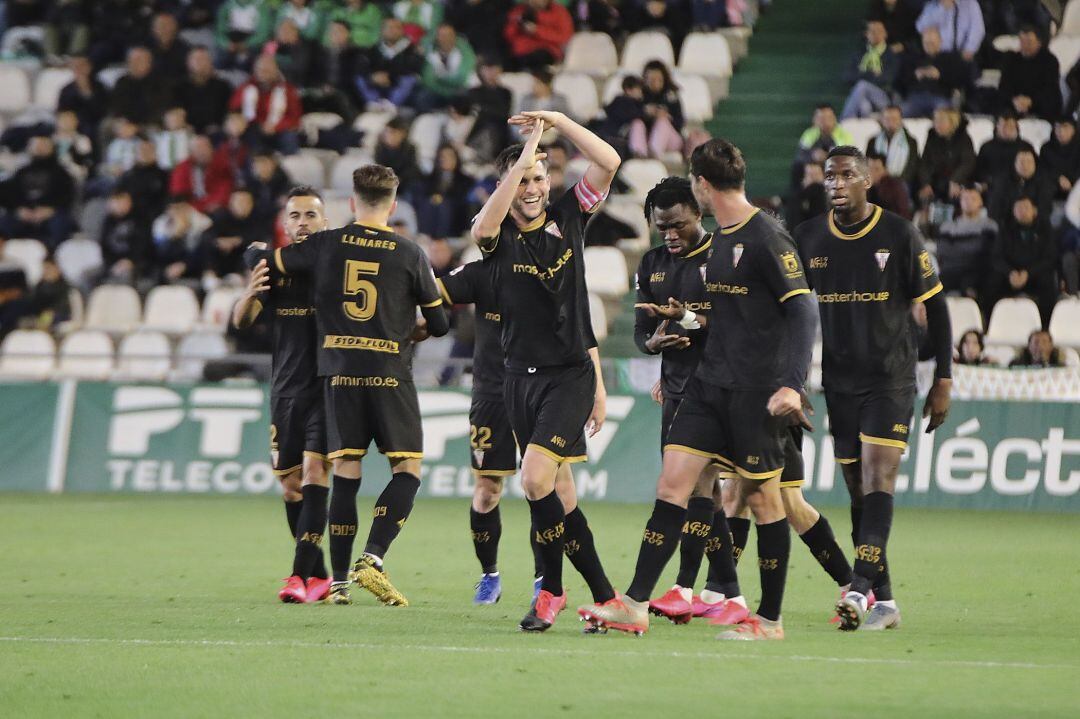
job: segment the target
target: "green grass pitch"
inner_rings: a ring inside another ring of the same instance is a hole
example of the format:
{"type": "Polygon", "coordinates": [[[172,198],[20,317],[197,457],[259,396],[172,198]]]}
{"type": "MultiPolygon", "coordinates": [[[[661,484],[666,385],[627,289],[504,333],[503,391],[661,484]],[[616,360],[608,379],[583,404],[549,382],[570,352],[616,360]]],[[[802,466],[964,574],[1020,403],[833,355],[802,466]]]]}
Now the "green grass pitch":
{"type": "MultiPolygon", "coordinates": [[[[785,609],[786,641],[766,643],[718,643],[715,628],[699,621],[680,627],[657,621],[646,636],[584,636],[570,611],[545,635],[522,635],[515,628],[531,593],[531,558],[526,541],[527,513],[522,501],[506,501],[501,559],[505,597],[494,607],[474,608],[470,602],[478,572],[467,528],[467,503],[461,500],[421,500],[387,561],[391,577],[413,603],[410,608],[387,608],[355,587],[353,607],[280,605],[275,594],[292,561],[279,501],[267,498],[8,496],[0,498],[5,589],[0,600],[0,702],[3,716],[186,717],[452,716],[569,717],[753,716],[782,717],[853,716],[1077,716],[1080,661],[1080,523],[1071,515],[898,510],[889,552],[905,626],[894,632],[842,634],[826,623],[837,591],[795,537],[785,609]]],[[[586,507],[608,570],[619,590],[629,581],[647,506],[594,504],[586,507]]],[[[567,581],[572,607],[587,601],[585,586],[568,565],[567,581]]],[[[835,507],[826,513],[847,547],[847,511],[835,507]]],[[[753,561],[742,566],[744,589],[752,600],[758,593],[753,561]]],[[[674,576],[674,560],[661,588],[674,576]]]]}

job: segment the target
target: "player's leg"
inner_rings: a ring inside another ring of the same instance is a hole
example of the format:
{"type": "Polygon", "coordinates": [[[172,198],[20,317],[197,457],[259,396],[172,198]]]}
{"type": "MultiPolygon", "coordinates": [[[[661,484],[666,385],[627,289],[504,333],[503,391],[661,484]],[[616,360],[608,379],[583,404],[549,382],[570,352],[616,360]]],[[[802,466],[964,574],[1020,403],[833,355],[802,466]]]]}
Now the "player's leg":
{"type": "Polygon", "coordinates": [[[475,482],[470,510],[470,527],[475,554],[482,570],[482,575],[476,586],[476,593],[473,600],[475,604],[484,605],[497,603],[501,595],[501,582],[498,567],[498,547],[502,530],[499,503],[503,488],[504,477],[477,473],[475,477],[475,482]]]}
{"type": "Polygon", "coordinates": [[[565,512],[560,499],[555,491],[556,478],[561,461],[544,452],[536,445],[529,445],[525,451],[522,463],[522,485],[530,509],[531,529],[543,569],[541,588],[533,605],[520,623],[522,631],[544,631],[552,625],[556,616],[565,607],[566,597],[562,582],[562,561],[565,539],[565,512]]]}
{"type": "Polygon", "coordinates": [[[595,545],[594,537],[586,517],[578,502],[571,463],[565,461],[559,468],[556,478],[556,491],[564,508],[566,530],[564,540],[564,554],[586,582],[589,587],[595,603],[603,603],[615,598],[615,592],[604,570],[595,545]]]}
{"type": "Polygon", "coordinates": [[[328,514],[329,550],[333,583],[327,601],[336,604],[350,604],[349,577],[353,547],[357,535],[358,517],[356,499],[361,483],[363,458],[371,441],[369,426],[359,388],[337,385],[327,380],[324,384],[324,399],[328,456],[332,462],[333,474],[330,480],[331,492],[328,514]]]}
{"type": "Polygon", "coordinates": [[[712,529],[706,545],[706,555],[710,561],[706,584],[695,605],[695,616],[710,619],[711,623],[719,625],[731,625],[740,623],[749,617],[746,599],[741,593],[736,567],[737,563],[733,534],[730,528],[727,506],[736,512],[744,511],[748,518],[749,514],[738,488],[738,478],[733,471],[719,469],[719,476],[724,477],[722,488],[718,485],[714,491],[714,499],[718,508],[713,519],[712,529]]]}
{"type": "MultiPolygon", "coordinates": [[[[315,533],[324,534],[328,518],[329,479],[325,457],[322,453],[305,452],[302,473],[302,482],[303,506],[299,520],[300,536],[315,533]]],[[[305,578],[306,592],[306,601],[310,603],[323,601],[329,594],[332,582],[328,574],[321,545],[309,547],[298,541],[296,556],[294,563],[294,573],[305,578]]]]}
{"type": "Polygon", "coordinates": [[[737,565],[748,542],[749,534],[752,522],[750,510],[745,504],[739,490],[738,482],[734,480],[723,482],[722,495],[722,501],[725,514],[732,538],[732,554],[734,562],[737,565]]]}
{"type": "Polygon", "coordinates": [[[709,464],[699,478],[688,501],[686,519],[683,525],[679,546],[680,560],[675,584],[664,595],[649,601],[649,611],[653,614],[667,618],[676,624],[686,624],[694,615],[695,598],[693,591],[713,526],[714,504],[713,495],[716,473],[715,465],[709,464]]]}
{"type": "MultiPolygon", "coordinates": [[[[271,457],[273,470],[282,487],[286,517],[293,542],[294,555],[298,549],[299,523],[303,503],[302,484],[302,463],[304,444],[304,430],[303,401],[294,397],[271,397],[271,457]]],[[[285,585],[278,594],[280,600],[287,603],[301,603],[306,601],[306,581],[310,573],[297,574],[294,560],[294,570],[285,581],[285,585]]],[[[314,535],[321,542],[323,531],[320,527],[314,535]]]]}

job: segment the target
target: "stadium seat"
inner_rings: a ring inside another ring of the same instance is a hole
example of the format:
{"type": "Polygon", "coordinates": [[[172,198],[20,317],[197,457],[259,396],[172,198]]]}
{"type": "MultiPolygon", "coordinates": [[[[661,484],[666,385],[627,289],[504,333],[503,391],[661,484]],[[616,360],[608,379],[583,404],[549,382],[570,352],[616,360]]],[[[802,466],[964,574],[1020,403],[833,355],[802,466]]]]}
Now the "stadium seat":
{"type": "Polygon", "coordinates": [[[30,84],[24,69],[18,65],[11,63],[0,63],[0,88],[4,88],[0,95],[0,112],[9,115],[16,115],[29,107],[31,102],[31,93],[30,84]]]}
{"type": "Polygon", "coordinates": [[[703,123],[713,118],[714,96],[706,79],[700,76],[676,71],[673,75],[673,79],[680,89],[679,94],[685,120],[690,123],[703,123]]]}
{"type": "Polygon", "coordinates": [[[854,144],[860,150],[865,151],[869,142],[880,133],[881,128],[877,120],[870,118],[850,118],[842,121],[840,125],[852,135],[854,144]]]}
{"type": "Polygon", "coordinates": [[[353,172],[359,167],[372,161],[371,156],[362,152],[351,152],[338,158],[334,163],[327,188],[337,194],[350,195],[353,188],[353,172]]]}
{"type": "Polygon", "coordinates": [[[632,240],[621,240],[619,245],[622,249],[634,251],[644,251],[650,248],[650,228],[643,214],[641,203],[631,197],[619,195],[611,195],[602,207],[602,211],[634,228],[638,235],[632,240]]]}
{"type": "MultiPolygon", "coordinates": [[[[1051,39],[1047,49],[1058,58],[1062,74],[1066,74],[1073,66],[1080,57],[1080,33],[1067,35],[1061,32],[1057,37],[1051,39]]],[[[1075,10],[1076,3],[1071,3],[1075,10]]]]}
{"type": "Polygon", "coordinates": [[[553,83],[553,91],[564,95],[568,100],[571,117],[584,124],[596,117],[599,113],[600,107],[596,89],[596,85],[592,78],[585,74],[564,72],[556,76],[553,83]]]}
{"type": "Polygon", "coordinates": [[[664,33],[653,31],[645,31],[631,34],[623,47],[620,68],[636,74],[640,74],[646,63],[652,60],[659,60],[665,63],[669,69],[674,69],[675,65],[674,53],[670,39],[664,33]]]}
{"type": "Polygon", "coordinates": [[[733,69],[733,59],[727,39],[719,33],[692,32],[686,37],[679,55],[678,69],[681,73],[697,75],[704,78],[710,90],[711,96],[714,102],[728,97],[729,83],[733,69]]]}
{"type": "Polygon", "coordinates": [[[993,138],[994,134],[994,124],[993,120],[983,117],[967,117],[967,132],[977,153],[982,146],[993,138]]]}
{"type": "Polygon", "coordinates": [[[316,156],[305,150],[301,150],[299,153],[287,156],[282,159],[282,167],[294,184],[303,184],[310,185],[318,189],[324,188],[326,184],[325,169],[321,160],[316,156]]]}
{"type": "Polygon", "coordinates": [[[531,74],[526,72],[508,72],[501,75],[499,80],[500,84],[510,90],[512,94],[512,108],[517,108],[524,96],[532,92],[534,86],[535,80],[531,74]]]}
{"type": "Polygon", "coordinates": [[[16,263],[23,268],[28,285],[32,287],[37,285],[42,275],[42,263],[47,255],[47,250],[42,243],[34,239],[13,239],[6,242],[3,251],[3,259],[16,263]]]}
{"type": "Polygon", "coordinates": [[[103,262],[100,244],[92,240],[81,238],[72,238],[60,244],[56,250],[55,257],[62,274],[69,283],[76,286],[84,286],[90,283],[103,267],[103,262]]]}
{"type": "Polygon", "coordinates": [[[1019,133],[1021,138],[1030,142],[1038,153],[1042,147],[1050,138],[1053,132],[1053,128],[1049,121],[1034,118],[1024,118],[1019,121],[1019,133]]]}
{"type": "Polygon", "coordinates": [[[952,332],[952,341],[954,345],[958,344],[964,333],[973,329],[982,332],[983,328],[981,312],[975,300],[969,297],[958,297],[950,296],[946,298],[952,332]]]}
{"type": "Polygon", "coordinates": [[[57,373],[60,377],[91,380],[107,380],[114,371],[114,345],[108,334],[95,330],[81,330],[69,334],[61,344],[57,373]]]}
{"type": "Polygon", "coordinates": [[[624,78],[632,73],[625,70],[619,70],[607,78],[603,88],[601,103],[605,106],[622,93],[621,85],[624,78]]]}
{"type": "Polygon", "coordinates": [[[94,289],[89,298],[86,322],[86,329],[97,329],[108,332],[117,333],[127,332],[139,325],[142,313],[139,296],[132,287],[124,285],[103,285],[94,289]]]}
{"type": "Polygon", "coordinates": [[[606,77],[616,70],[618,66],[618,56],[613,40],[608,34],[595,32],[578,32],[571,38],[566,48],[562,72],[581,73],[592,76],[606,77]]]}
{"type": "Polygon", "coordinates": [[[350,200],[346,197],[326,197],[324,200],[324,207],[327,220],[331,227],[341,227],[353,221],[353,214],[350,208],[350,200]]]}
{"type": "Polygon", "coordinates": [[[588,296],[592,331],[598,341],[603,341],[608,335],[607,314],[603,301],[597,294],[590,292],[588,296]]]}
{"type": "Polygon", "coordinates": [[[186,285],[160,285],[151,289],[146,298],[142,328],[176,334],[186,333],[193,329],[200,315],[198,300],[193,290],[186,285]]]}
{"type": "Polygon", "coordinates": [[[1072,297],[1065,299],[1059,300],[1054,308],[1049,325],[1049,330],[1056,345],[1069,347],[1080,348],[1080,298],[1072,297]]]}
{"type": "Polygon", "coordinates": [[[310,137],[317,137],[319,131],[333,128],[343,123],[343,119],[340,115],[330,112],[310,112],[302,114],[301,121],[301,130],[310,137]]]}
{"type": "MultiPolygon", "coordinates": [[[[1067,36],[1075,37],[1080,36],[1080,4],[1073,2],[1069,2],[1065,7],[1062,21],[1058,33],[1058,38],[1063,38],[1067,36]]],[[[1068,68],[1062,66],[1062,74],[1067,73],[1071,66],[1068,68]]]]}
{"type": "Polygon", "coordinates": [[[218,286],[208,293],[202,305],[200,326],[204,329],[224,333],[231,318],[233,307],[245,291],[241,288],[224,286],[218,286]]]}
{"type": "Polygon", "coordinates": [[[667,169],[661,161],[653,159],[631,159],[623,162],[619,172],[622,179],[630,186],[632,196],[643,202],[648,192],[658,183],[668,175],[667,169]]]}
{"type": "Polygon", "coordinates": [[[1019,52],[1020,48],[1020,43],[1018,35],[1000,35],[992,39],[992,43],[995,50],[1002,53],[1009,52],[1019,52]]]}
{"type": "Polygon", "coordinates": [[[442,142],[443,129],[447,120],[447,115],[440,113],[427,113],[419,116],[412,123],[409,133],[409,139],[415,146],[417,153],[417,163],[422,172],[427,173],[431,171],[433,166],[438,147],[442,142]]]}
{"type": "Polygon", "coordinates": [[[165,379],[170,367],[170,346],[165,334],[153,331],[139,331],[125,336],[121,341],[118,352],[117,370],[114,374],[114,379],[125,380],[161,381],[165,379]]]}
{"type": "Polygon", "coordinates": [[[907,118],[903,120],[903,125],[916,140],[920,154],[924,149],[927,137],[932,126],[932,120],[928,118],[907,118]]]}
{"type": "Polygon", "coordinates": [[[197,381],[203,379],[203,370],[208,360],[222,358],[230,352],[222,334],[216,333],[200,333],[196,332],[185,336],[180,340],[177,350],[176,368],[169,378],[175,381],[197,381]]]}
{"type": "Polygon", "coordinates": [[[1080,367],[1080,353],[1074,347],[1064,347],[1060,349],[1062,355],[1063,363],[1065,367],[1075,368],[1080,367]]]}
{"type": "Polygon", "coordinates": [[[46,332],[39,330],[16,330],[7,335],[0,347],[0,377],[10,379],[22,379],[43,380],[49,378],[54,368],[56,347],[52,337],[46,332]]]}
{"type": "Polygon", "coordinates": [[[403,223],[406,227],[411,235],[415,236],[418,231],[418,220],[415,209],[408,201],[399,198],[394,212],[389,219],[391,225],[398,223],[403,223]]]}
{"type": "Polygon", "coordinates": [[[39,72],[34,82],[33,106],[50,111],[56,110],[61,90],[73,80],[74,74],[67,68],[47,68],[39,72]]]}
{"type": "Polygon", "coordinates": [[[373,152],[378,140],[379,135],[386,124],[395,116],[395,112],[375,111],[361,113],[354,122],[353,129],[362,133],[361,146],[366,150],[373,152]]]}
{"type": "Polygon", "coordinates": [[[596,247],[586,247],[584,252],[586,281],[589,291],[602,297],[613,298],[618,298],[626,294],[629,289],[628,270],[625,257],[621,251],[613,247],[596,247]]]}
{"type": "Polygon", "coordinates": [[[82,292],[74,287],[70,287],[68,292],[70,311],[70,317],[67,321],[59,323],[55,328],[58,335],[63,336],[82,327],[85,321],[85,305],[82,292]]]}
{"type": "MultiPolygon", "coordinates": [[[[118,79],[126,73],[126,68],[121,65],[119,66],[113,66],[104,68],[97,73],[97,78],[105,87],[111,91],[114,87],[118,79]]],[[[223,74],[219,72],[219,76],[223,74]]]]}
{"type": "Polygon", "coordinates": [[[1042,326],[1037,305],[1029,298],[1003,298],[994,305],[989,321],[985,340],[988,345],[1002,345],[1012,347],[1021,347],[1027,344],[1029,334],[1042,326]]]}

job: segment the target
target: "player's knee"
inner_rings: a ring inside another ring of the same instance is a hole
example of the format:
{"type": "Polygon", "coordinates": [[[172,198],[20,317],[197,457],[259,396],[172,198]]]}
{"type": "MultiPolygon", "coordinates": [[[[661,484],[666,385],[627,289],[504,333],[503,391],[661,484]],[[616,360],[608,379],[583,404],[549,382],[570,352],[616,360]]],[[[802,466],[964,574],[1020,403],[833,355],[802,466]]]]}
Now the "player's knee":
{"type": "Polygon", "coordinates": [[[723,482],[723,486],[721,492],[721,503],[726,517],[735,517],[739,516],[746,510],[746,506],[738,486],[739,480],[735,479],[728,479],[723,482]]]}
{"type": "Polygon", "coordinates": [[[493,510],[499,503],[501,496],[503,483],[501,478],[495,477],[490,477],[481,475],[477,477],[476,484],[473,495],[473,505],[476,510],[481,513],[487,513],[493,510]]]}
{"type": "Polygon", "coordinates": [[[301,488],[301,474],[298,470],[286,475],[280,476],[279,479],[282,488],[284,500],[291,503],[301,501],[302,497],[301,488]]]}
{"type": "MultiPolygon", "coordinates": [[[[778,486],[773,479],[759,485],[753,485],[745,484],[744,498],[758,524],[769,524],[780,520],[785,517],[784,507],[778,486]]],[[[746,483],[751,480],[741,480],[746,483]]]]}
{"type": "Polygon", "coordinates": [[[329,476],[327,472],[327,465],[321,458],[313,457],[305,457],[303,466],[302,477],[302,485],[308,485],[329,486],[329,476]]]}
{"type": "Polygon", "coordinates": [[[802,534],[811,528],[817,521],[819,514],[816,509],[805,500],[800,488],[794,487],[780,490],[784,511],[792,527],[798,534],[802,534]]]}

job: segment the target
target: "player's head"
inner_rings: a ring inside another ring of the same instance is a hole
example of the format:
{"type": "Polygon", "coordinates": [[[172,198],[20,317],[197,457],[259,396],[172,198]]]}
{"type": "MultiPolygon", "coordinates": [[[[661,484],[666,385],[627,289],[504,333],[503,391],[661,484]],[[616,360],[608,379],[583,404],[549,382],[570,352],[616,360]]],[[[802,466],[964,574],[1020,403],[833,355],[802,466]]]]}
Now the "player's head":
{"type": "Polygon", "coordinates": [[[746,167],[745,161],[739,148],[730,141],[720,138],[713,138],[695,148],[690,159],[689,168],[694,197],[703,211],[712,212],[712,193],[743,192],[745,183],[746,167]]]}
{"type": "Polygon", "coordinates": [[[868,190],[872,187],[867,160],[861,151],[852,146],[836,146],[828,153],[825,164],[824,181],[826,191],[833,209],[845,212],[858,208],[865,204],[868,190]]]}
{"type": "Polygon", "coordinates": [[[691,181],[680,177],[667,177],[651,189],[645,199],[644,210],[646,218],[660,235],[670,253],[674,255],[684,254],[700,242],[703,232],[701,225],[701,210],[694,196],[691,181]]]}
{"type": "MultiPolygon", "coordinates": [[[[511,212],[514,217],[530,222],[536,219],[545,211],[550,191],[550,179],[546,162],[542,160],[534,163],[523,175],[511,206],[511,212]]],[[[517,161],[524,149],[524,144],[515,144],[503,150],[497,157],[495,161],[496,172],[500,178],[504,178],[510,169],[517,161]]]]}
{"type": "Polygon", "coordinates": [[[284,228],[291,242],[301,241],[312,233],[327,229],[327,224],[322,197],[312,186],[302,185],[293,188],[288,194],[284,212],[284,228]]]}
{"type": "Polygon", "coordinates": [[[353,194],[351,200],[351,206],[355,216],[372,216],[384,225],[396,207],[396,195],[399,184],[399,179],[393,169],[378,164],[367,164],[356,169],[353,174],[353,194]]]}

